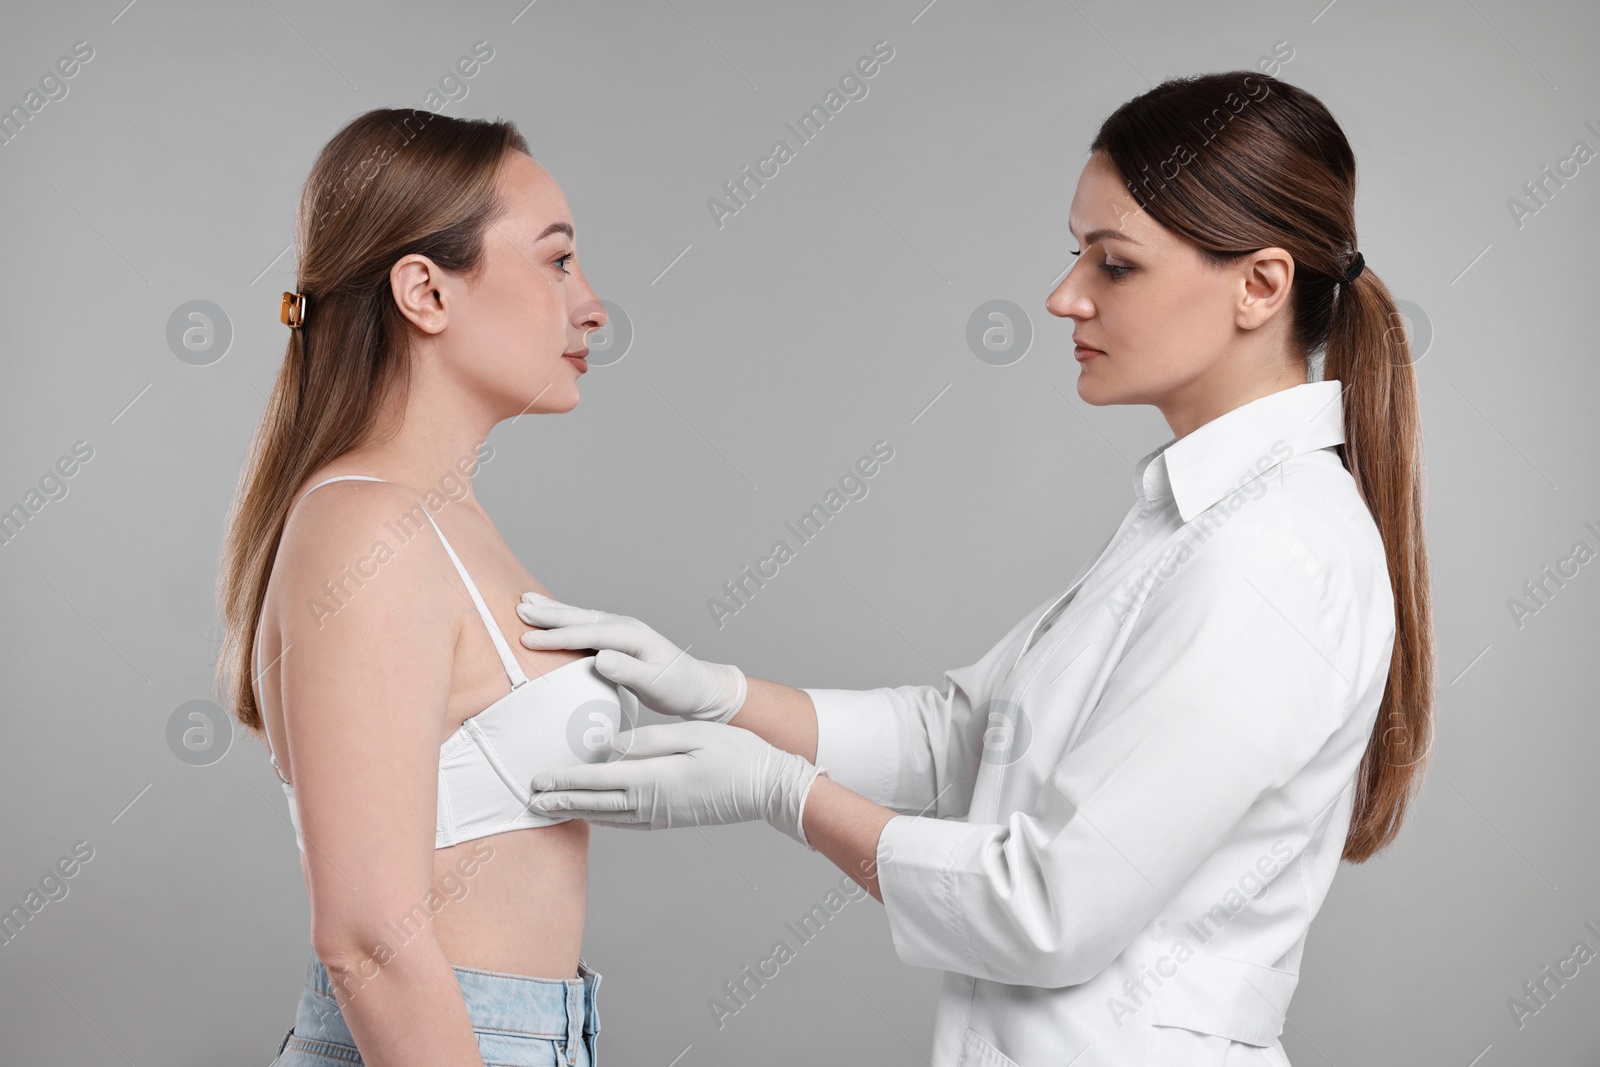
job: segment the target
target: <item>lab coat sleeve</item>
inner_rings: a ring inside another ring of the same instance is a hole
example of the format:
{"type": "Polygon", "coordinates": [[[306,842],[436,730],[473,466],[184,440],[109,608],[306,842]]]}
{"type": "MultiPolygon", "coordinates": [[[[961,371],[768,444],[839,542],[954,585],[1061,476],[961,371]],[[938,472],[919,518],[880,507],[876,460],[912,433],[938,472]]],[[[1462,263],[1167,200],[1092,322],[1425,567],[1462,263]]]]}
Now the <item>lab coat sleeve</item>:
{"type": "Polygon", "coordinates": [[[1369,685],[1375,665],[1360,663],[1353,628],[1361,625],[1348,565],[1317,559],[1277,529],[1232,520],[1151,594],[1079,737],[1042,784],[1038,802],[995,826],[899,815],[887,823],[877,844],[880,886],[897,953],[904,962],[1012,984],[1055,988],[1087,981],[1117,957],[1223,841],[1253,804],[1306,766],[1353,710],[1355,689],[1369,685]]]}
{"type": "Polygon", "coordinates": [[[1047,607],[1047,601],[1021,620],[975,664],[945,671],[943,689],[931,685],[886,687],[863,690],[804,688],[815,708],[818,735],[816,765],[826,767],[832,780],[896,812],[939,818],[966,814],[982,752],[984,729],[989,725],[991,695],[1004,678],[1026,632],[1047,607]]]}

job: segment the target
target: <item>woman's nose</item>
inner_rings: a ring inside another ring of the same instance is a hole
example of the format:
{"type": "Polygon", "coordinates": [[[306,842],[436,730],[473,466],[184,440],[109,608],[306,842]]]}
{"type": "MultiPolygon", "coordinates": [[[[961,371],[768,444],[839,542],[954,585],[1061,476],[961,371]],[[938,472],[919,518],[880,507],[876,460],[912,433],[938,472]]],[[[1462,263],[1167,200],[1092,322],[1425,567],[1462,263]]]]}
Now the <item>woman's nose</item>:
{"type": "Polygon", "coordinates": [[[609,316],[600,300],[593,295],[591,290],[591,297],[580,305],[575,311],[573,321],[576,328],[583,330],[591,330],[600,329],[606,326],[609,320],[609,316]]]}

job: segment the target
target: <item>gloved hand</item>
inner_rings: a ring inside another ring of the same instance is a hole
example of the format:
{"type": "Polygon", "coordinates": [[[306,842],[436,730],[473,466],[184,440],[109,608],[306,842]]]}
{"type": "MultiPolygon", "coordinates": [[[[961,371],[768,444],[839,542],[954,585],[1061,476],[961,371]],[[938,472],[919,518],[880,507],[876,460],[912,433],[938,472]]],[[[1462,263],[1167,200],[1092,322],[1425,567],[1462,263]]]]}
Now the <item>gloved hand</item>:
{"type": "Polygon", "coordinates": [[[516,611],[524,623],[546,629],[526,631],[520,638],[525,647],[537,649],[597,649],[595,669],[611,682],[629,688],[644,706],[664,715],[722,723],[730,721],[742,706],[748,693],[746,676],[735,666],[697,660],[636,618],[567,605],[533,592],[525,593],[516,611]]]}
{"type": "Polygon", "coordinates": [[[815,778],[828,772],[800,756],[779,749],[748,730],[719,723],[683,722],[646,725],[617,736],[616,748],[625,754],[615,762],[555,768],[536,773],[530,783],[531,809],[543,814],[569,816],[601,825],[635,829],[662,829],[681,826],[720,825],[763,819],[810,849],[801,825],[804,801],[815,778]]]}

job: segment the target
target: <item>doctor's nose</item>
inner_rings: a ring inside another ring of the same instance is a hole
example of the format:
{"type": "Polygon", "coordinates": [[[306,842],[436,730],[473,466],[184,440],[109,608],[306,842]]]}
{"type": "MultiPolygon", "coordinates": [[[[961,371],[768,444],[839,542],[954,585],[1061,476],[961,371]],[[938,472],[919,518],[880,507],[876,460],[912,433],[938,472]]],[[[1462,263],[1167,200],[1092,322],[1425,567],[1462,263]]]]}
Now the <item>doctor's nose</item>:
{"type": "Polygon", "coordinates": [[[1046,300],[1046,308],[1052,315],[1079,321],[1093,317],[1095,311],[1092,303],[1077,280],[1079,262],[1075,261],[1072,267],[1046,300]]]}

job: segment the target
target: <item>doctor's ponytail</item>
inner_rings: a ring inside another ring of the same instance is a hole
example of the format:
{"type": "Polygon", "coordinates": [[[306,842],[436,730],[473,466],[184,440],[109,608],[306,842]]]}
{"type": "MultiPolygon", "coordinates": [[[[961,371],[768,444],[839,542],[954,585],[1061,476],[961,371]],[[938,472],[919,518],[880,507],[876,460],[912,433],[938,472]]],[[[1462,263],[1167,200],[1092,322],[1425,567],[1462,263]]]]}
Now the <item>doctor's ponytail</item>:
{"type": "Polygon", "coordinates": [[[1423,763],[1433,739],[1432,694],[1434,656],[1423,522],[1423,457],[1416,381],[1408,332],[1387,286],[1369,270],[1339,289],[1326,348],[1322,377],[1346,383],[1345,443],[1338,448],[1377,524],[1385,546],[1396,617],[1395,644],[1384,699],[1358,775],[1355,804],[1343,857],[1354,862],[1365,860],[1389,843],[1397,833],[1409,797],[1419,783],[1423,763]]]}
{"type": "Polygon", "coordinates": [[[1358,248],[1354,222],[1355,159],[1342,129],[1319,100],[1296,86],[1247,70],[1170,79],[1122,105],[1102,124],[1089,149],[1105,153],[1142,209],[1162,226],[1194,244],[1206,260],[1221,267],[1263,247],[1283,247],[1293,258],[1291,346],[1311,363],[1320,351],[1323,379],[1344,384],[1345,443],[1337,448],[1381,534],[1394,598],[1395,641],[1383,700],[1357,776],[1355,798],[1343,859],[1363,862],[1393,841],[1418,785],[1433,733],[1434,651],[1427,555],[1423,531],[1423,463],[1417,390],[1409,338],[1390,291],[1370,266],[1352,271],[1358,248]]]}

